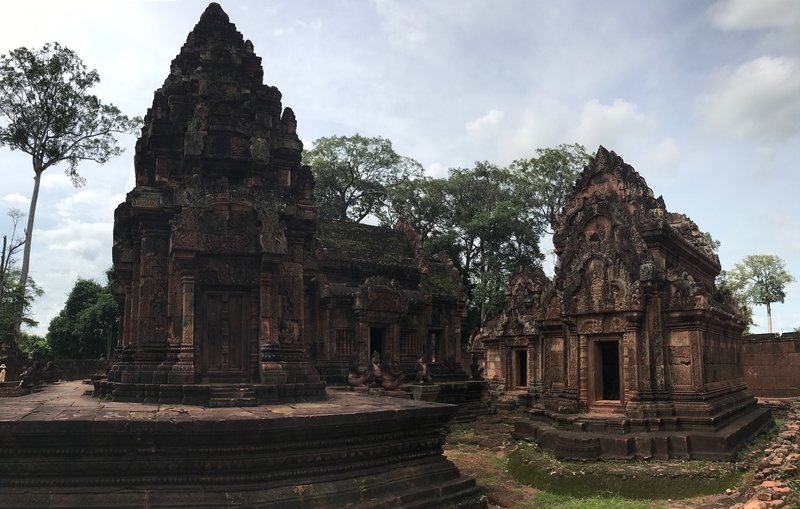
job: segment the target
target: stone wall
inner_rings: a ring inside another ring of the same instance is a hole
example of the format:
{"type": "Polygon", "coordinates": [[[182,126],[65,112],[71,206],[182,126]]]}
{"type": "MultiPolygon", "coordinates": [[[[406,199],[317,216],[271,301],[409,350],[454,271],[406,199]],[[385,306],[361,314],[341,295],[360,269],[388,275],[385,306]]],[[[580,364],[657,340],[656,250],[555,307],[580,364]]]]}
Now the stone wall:
{"type": "Polygon", "coordinates": [[[742,359],[745,380],[751,393],[758,397],[800,397],[800,336],[794,332],[779,335],[767,334],[758,334],[746,336],[743,342],[742,359]]]}
{"type": "Polygon", "coordinates": [[[85,359],[55,359],[55,365],[59,370],[60,378],[64,380],[76,380],[87,379],[96,374],[105,374],[109,364],[107,360],[85,359]]]}

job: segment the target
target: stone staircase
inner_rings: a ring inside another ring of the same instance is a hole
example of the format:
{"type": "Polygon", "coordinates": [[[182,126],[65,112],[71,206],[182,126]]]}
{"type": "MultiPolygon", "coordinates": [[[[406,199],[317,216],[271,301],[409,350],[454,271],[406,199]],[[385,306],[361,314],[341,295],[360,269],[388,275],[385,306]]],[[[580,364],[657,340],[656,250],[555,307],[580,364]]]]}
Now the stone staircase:
{"type": "Polygon", "coordinates": [[[228,407],[249,407],[256,406],[257,404],[253,387],[247,384],[215,384],[210,388],[209,399],[209,407],[215,408],[228,407]]]}
{"type": "Polygon", "coordinates": [[[527,390],[504,390],[504,391],[497,393],[492,403],[492,405],[495,409],[505,411],[512,411],[528,407],[529,403],[529,395],[527,390]]]}

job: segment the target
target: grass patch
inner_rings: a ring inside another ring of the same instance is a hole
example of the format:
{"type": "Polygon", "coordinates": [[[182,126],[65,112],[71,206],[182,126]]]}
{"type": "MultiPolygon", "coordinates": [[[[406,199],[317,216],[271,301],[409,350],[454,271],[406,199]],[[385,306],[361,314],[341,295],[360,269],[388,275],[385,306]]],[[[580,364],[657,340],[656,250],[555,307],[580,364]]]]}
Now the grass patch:
{"type": "Polygon", "coordinates": [[[734,488],[751,479],[753,475],[752,465],[756,464],[763,454],[763,450],[775,439],[782,423],[779,418],[774,426],[754,439],[739,453],[737,463],[694,460],[644,460],[578,461],[562,460],[530,443],[520,443],[508,452],[508,471],[517,481],[547,492],[547,496],[561,497],[563,504],[580,504],[552,506],[560,508],[645,507],[660,507],[647,500],[683,499],[722,493],[728,488],[734,488]],[[614,501],[610,505],[590,505],[596,502],[614,501]],[[627,502],[644,505],[619,505],[627,502]]]}
{"type": "Polygon", "coordinates": [[[653,501],[633,500],[617,497],[591,497],[582,499],[564,495],[560,495],[544,491],[541,491],[536,494],[531,502],[530,508],[545,507],[553,509],[657,509],[662,507],[662,504],[653,501]]]}
{"type": "MultiPolygon", "coordinates": [[[[674,460],[668,461],[608,461],[586,462],[561,460],[531,444],[518,444],[508,455],[508,469],[512,476],[523,483],[556,495],[564,495],[585,499],[580,503],[590,503],[593,497],[599,497],[598,501],[613,499],[681,499],[724,492],[726,488],[738,486],[742,479],[742,473],[734,463],[674,460]]],[[[594,507],[590,504],[573,507],[594,507]]],[[[600,506],[595,507],[619,507],[623,506],[600,506]]],[[[652,507],[647,505],[630,507],[652,507]]]]}

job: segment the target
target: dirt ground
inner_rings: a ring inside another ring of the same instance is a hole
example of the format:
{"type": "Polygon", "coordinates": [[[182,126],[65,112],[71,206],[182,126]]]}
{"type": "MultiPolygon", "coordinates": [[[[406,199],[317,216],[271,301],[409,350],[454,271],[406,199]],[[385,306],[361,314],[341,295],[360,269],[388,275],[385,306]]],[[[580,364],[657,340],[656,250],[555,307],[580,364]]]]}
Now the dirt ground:
{"type": "MultiPolygon", "coordinates": [[[[518,481],[507,471],[505,458],[508,451],[513,448],[515,442],[511,437],[514,420],[524,418],[524,414],[517,412],[501,412],[495,415],[479,417],[474,423],[452,426],[445,449],[446,456],[458,466],[462,473],[474,477],[488,499],[490,509],[529,509],[533,498],[537,490],[518,481]]],[[[731,507],[744,498],[739,489],[729,494],[720,494],[681,500],[667,500],[658,502],[658,506],[667,509],[721,509],[731,507]]],[[[633,462],[631,468],[638,468],[633,462]]]]}

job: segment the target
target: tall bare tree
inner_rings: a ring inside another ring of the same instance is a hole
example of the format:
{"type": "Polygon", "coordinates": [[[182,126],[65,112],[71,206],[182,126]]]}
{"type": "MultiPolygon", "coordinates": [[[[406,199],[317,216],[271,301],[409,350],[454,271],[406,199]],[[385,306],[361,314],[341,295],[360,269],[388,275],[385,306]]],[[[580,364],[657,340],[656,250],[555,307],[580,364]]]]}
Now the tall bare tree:
{"type": "MultiPolygon", "coordinates": [[[[34,181],[27,221],[24,249],[18,287],[24,292],[28,279],[34,222],[42,173],[49,168],[63,162],[67,163],[66,173],[77,188],[85,183],[76,170],[81,161],[107,162],[109,158],[122,153],[114,134],[133,131],[140,123],[139,119],[130,119],[112,104],[105,104],[88,91],[100,81],[96,70],[89,70],[73,51],[56,43],[47,43],[39,50],[31,50],[25,47],[15,49],[0,57],[0,119],[5,121],[0,127],[0,147],[7,146],[12,150],[19,150],[31,156],[34,181]]],[[[18,333],[22,309],[15,329],[18,333]]]]}

